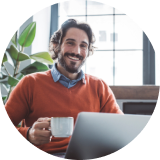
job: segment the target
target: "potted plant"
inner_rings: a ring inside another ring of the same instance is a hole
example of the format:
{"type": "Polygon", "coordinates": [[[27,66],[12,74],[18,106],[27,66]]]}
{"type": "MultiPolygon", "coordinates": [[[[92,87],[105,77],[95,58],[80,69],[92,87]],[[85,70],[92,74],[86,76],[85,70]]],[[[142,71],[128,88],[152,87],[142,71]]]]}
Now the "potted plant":
{"type": "Polygon", "coordinates": [[[19,81],[26,75],[32,73],[36,72],[45,71],[49,69],[48,65],[46,64],[53,64],[53,61],[48,52],[41,52],[30,55],[24,53],[24,49],[25,47],[29,47],[32,43],[35,37],[36,31],[36,22],[32,22],[26,27],[20,35],[21,36],[17,37],[17,31],[14,35],[11,40],[11,44],[9,48],[7,48],[4,54],[1,66],[0,76],[0,80],[1,86],[3,86],[7,92],[7,95],[2,95],[2,97],[4,104],[5,104],[10,94],[19,81]],[[28,66],[21,70],[19,70],[20,63],[28,59],[32,59],[35,61],[34,62],[28,65],[28,66]],[[7,63],[9,63],[13,70],[13,74],[10,73],[8,68],[7,63]]]}

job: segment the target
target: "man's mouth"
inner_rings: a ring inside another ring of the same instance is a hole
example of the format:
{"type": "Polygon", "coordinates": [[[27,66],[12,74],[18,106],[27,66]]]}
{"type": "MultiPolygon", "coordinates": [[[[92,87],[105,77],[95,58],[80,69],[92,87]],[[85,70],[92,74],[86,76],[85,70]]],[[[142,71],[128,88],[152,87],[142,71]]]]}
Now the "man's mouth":
{"type": "Polygon", "coordinates": [[[72,60],[77,61],[79,61],[79,58],[73,57],[68,55],[67,57],[72,60]]]}

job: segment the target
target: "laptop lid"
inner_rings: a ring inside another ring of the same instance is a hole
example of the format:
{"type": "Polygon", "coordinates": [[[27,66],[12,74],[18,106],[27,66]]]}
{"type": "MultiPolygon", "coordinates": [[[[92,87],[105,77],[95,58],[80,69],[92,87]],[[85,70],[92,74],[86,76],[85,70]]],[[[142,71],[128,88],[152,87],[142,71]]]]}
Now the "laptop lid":
{"type": "Polygon", "coordinates": [[[78,114],[78,116],[73,133],[73,134],[69,143],[65,157],[65,158],[70,159],[90,159],[102,157],[112,153],[122,148],[132,141],[142,130],[150,119],[150,116],[146,115],[133,115],[127,114],[123,115],[117,114],[104,113],[86,112],[82,112],[78,114]]]}

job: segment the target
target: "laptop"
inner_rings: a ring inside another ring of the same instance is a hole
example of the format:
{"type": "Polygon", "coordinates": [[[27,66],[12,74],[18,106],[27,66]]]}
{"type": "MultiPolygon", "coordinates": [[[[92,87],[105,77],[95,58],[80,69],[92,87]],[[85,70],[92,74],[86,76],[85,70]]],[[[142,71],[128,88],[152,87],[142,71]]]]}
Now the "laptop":
{"type": "Polygon", "coordinates": [[[106,113],[86,112],[82,112],[78,114],[78,116],[73,133],[72,137],[71,137],[65,156],[65,158],[70,159],[76,159],[80,160],[85,159],[90,159],[97,158],[108,155],[122,148],[132,141],[142,130],[145,127],[151,116],[147,115],[139,115],[125,114],[125,115],[106,113]]]}

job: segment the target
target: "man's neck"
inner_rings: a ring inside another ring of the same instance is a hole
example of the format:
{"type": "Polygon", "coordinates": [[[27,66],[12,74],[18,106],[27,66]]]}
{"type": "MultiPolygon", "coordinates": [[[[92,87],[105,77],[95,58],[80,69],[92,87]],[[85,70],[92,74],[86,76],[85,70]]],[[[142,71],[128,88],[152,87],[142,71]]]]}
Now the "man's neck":
{"type": "Polygon", "coordinates": [[[70,73],[63,68],[58,62],[57,64],[57,70],[66,77],[70,79],[70,80],[74,80],[77,79],[78,75],[78,73],[70,73]]]}

